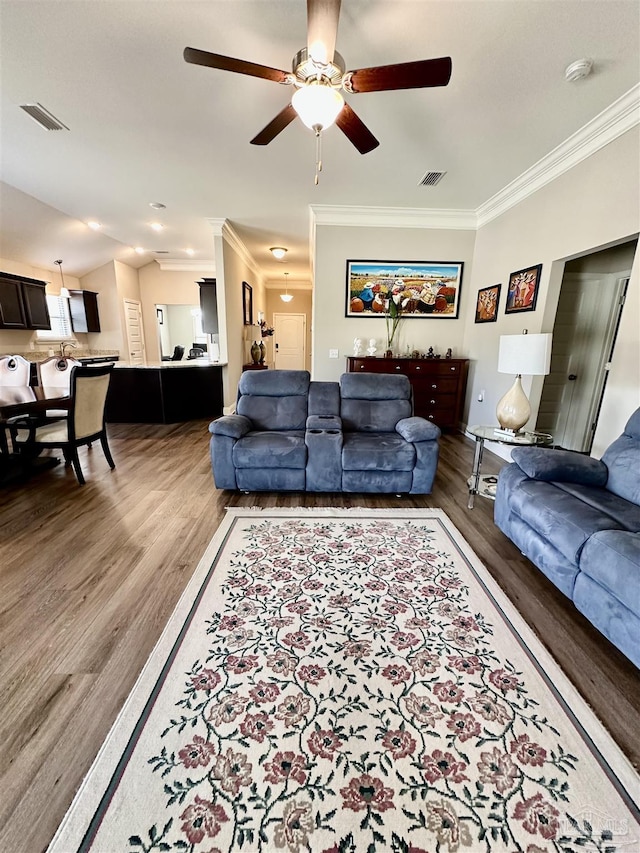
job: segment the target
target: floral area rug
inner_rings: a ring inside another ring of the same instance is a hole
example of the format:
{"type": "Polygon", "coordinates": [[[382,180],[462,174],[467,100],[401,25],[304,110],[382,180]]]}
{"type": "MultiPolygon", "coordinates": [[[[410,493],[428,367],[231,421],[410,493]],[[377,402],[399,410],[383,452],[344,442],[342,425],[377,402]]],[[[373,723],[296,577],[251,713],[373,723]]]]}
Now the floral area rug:
{"type": "Polygon", "coordinates": [[[108,853],[270,851],[337,853],[456,853],[464,850],[522,852],[638,850],[638,777],[495,584],[448,518],[440,510],[248,510],[230,510],[206,553],[51,846],[52,853],[92,850],[108,853]]]}

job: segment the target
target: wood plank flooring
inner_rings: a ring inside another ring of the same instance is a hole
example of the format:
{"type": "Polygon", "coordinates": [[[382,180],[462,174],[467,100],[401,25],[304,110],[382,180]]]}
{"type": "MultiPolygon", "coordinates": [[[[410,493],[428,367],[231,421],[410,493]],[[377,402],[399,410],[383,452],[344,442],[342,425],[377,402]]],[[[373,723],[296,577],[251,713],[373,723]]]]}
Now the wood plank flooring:
{"type": "MultiPolygon", "coordinates": [[[[440,462],[433,495],[415,498],[371,495],[237,494],[215,490],[209,467],[207,421],[176,425],[113,425],[109,430],[116,470],[110,471],[98,446],[80,456],[88,485],[79,487],[71,470],[60,466],[23,485],[0,487],[0,788],[0,852],[5,853],[36,853],[46,848],[225,511],[225,506],[295,506],[440,507],[446,512],[636,766],[640,767],[640,706],[638,669],[608,643],[493,525],[493,503],[478,497],[473,511],[467,509],[466,481],[472,464],[473,444],[461,435],[443,436],[440,462]]],[[[503,462],[486,451],[483,472],[496,474],[503,462]]]]}

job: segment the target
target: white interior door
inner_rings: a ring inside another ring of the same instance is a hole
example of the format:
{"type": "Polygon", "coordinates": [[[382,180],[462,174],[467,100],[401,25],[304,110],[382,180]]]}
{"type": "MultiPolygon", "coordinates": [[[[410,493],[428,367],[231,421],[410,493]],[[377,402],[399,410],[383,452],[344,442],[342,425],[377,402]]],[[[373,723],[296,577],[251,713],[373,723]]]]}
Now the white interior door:
{"type": "Polygon", "coordinates": [[[306,355],[306,314],[274,313],[274,360],[276,369],[291,369],[300,370],[305,369],[306,355]]]}
{"type": "Polygon", "coordinates": [[[607,367],[620,308],[620,300],[625,280],[616,274],[567,273],[564,277],[554,326],[551,370],[545,381],[536,425],[539,430],[552,433],[555,443],[567,449],[588,452],[591,447],[598,407],[604,385],[607,367]]]}
{"type": "Polygon", "coordinates": [[[124,298],[124,305],[126,330],[128,349],[128,356],[125,360],[133,364],[141,364],[145,363],[145,350],[141,305],[139,301],[124,298]]]}

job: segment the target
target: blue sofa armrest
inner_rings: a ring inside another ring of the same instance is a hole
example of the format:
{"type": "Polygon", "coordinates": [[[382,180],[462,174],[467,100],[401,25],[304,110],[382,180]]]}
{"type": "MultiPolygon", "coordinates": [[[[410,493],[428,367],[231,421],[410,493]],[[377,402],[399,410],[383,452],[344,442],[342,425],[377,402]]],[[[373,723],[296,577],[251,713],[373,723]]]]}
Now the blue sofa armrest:
{"type": "Polygon", "coordinates": [[[396,431],[407,441],[413,443],[424,441],[431,441],[436,440],[440,437],[441,433],[440,429],[433,423],[421,417],[413,416],[413,417],[400,419],[396,425],[396,431]]]}
{"type": "Polygon", "coordinates": [[[603,462],[594,458],[572,451],[548,448],[528,447],[522,447],[512,450],[512,459],[529,478],[544,481],[555,481],[601,487],[606,485],[608,477],[608,468],[603,462]]]}
{"type": "Polygon", "coordinates": [[[237,440],[241,438],[251,430],[252,424],[250,419],[241,415],[226,415],[210,423],[209,428],[209,432],[213,435],[223,435],[237,440]]]}
{"type": "Polygon", "coordinates": [[[306,421],[306,430],[323,430],[342,431],[342,420],[339,416],[331,415],[309,415],[306,421]]]}

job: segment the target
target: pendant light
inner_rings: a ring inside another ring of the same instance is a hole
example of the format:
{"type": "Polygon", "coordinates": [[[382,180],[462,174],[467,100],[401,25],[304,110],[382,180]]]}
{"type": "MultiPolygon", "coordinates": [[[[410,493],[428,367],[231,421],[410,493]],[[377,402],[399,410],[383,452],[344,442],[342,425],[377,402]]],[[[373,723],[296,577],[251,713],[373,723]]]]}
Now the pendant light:
{"type": "Polygon", "coordinates": [[[64,283],[64,280],[62,268],[63,259],[59,259],[54,261],[55,264],[59,266],[61,278],[62,283],[59,295],[61,298],[70,299],[70,294],[64,283]]]}
{"type": "MultiPolygon", "coordinates": [[[[293,295],[288,294],[288,288],[286,284],[285,285],[285,294],[280,294],[280,297],[283,302],[288,303],[293,299],[293,295]]],[[[290,274],[287,272],[284,273],[285,279],[285,283],[288,281],[286,277],[290,274]]]]}

